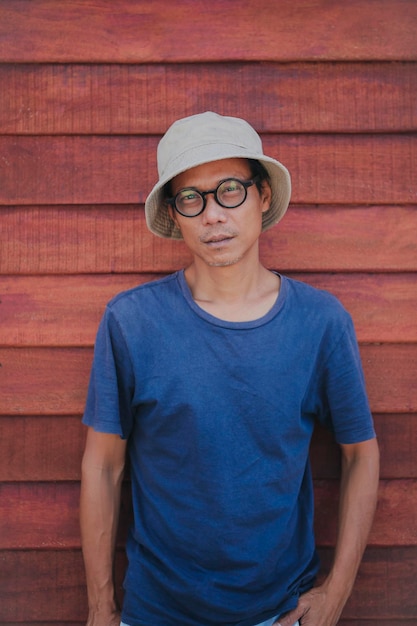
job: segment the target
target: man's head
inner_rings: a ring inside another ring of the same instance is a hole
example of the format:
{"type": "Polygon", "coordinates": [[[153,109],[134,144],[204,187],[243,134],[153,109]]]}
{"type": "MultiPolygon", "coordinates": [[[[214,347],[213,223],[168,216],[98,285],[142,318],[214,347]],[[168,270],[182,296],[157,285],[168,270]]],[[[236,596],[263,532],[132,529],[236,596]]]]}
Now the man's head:
{"type": "Polygon", "coordinates": [[[291,191],[290,175],[285,167],[274,159],[263,154],[262,143],[258,134],[246,121],[234,117],[222,116],[212,112],[207,112],[179,120],[170,127],[159,143],[157,156],[159,180],[147,198],[145,205],[146,220],[150,230],[161,237],[182,239],[181,232],[172,218],[166,201],[169,194],[169,182],[178,175],[199,165],[216,161],[233,158],[247,159],[254,177],[260,171],[261,177],[265,178],[265,170],[272,193],[270,207],[262,216],[262,230],[267,230],[281,219],[288,207],[291,191]]]}

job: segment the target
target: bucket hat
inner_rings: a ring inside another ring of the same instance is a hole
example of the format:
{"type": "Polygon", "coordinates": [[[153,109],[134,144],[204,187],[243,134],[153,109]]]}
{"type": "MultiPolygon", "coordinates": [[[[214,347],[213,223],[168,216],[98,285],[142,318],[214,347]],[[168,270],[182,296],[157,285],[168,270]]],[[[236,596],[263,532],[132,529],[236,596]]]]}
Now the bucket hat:
{"type": "Polygon", "coordinates": [[[228,158],[242,158],[259,160],[267,171],[272,192],[270,208],[262,215],[262,231],[267,230],[279,221],[286,212],[290,200],[291,190],[291,180],[288,170],[278,161],[271,157],[264,155],[261,139],[252,126],[243,119],[221,115],[210,111],[178,120],[170,126],[158,144],[157,159],[159,179],[145,201],[145,215],[148,228],[155,234],[161,237],[175,239],[182,239],[181,233],[169,214],[164,195],[164,186],[177,175],[198,165],[228,158]]]}

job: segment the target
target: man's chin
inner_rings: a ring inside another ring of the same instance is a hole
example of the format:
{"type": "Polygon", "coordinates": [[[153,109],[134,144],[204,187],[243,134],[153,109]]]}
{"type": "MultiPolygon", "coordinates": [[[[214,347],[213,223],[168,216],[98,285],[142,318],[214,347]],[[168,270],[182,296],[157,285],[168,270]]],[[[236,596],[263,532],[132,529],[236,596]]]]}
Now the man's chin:
{"type": "Polygon", "coordinates": [[[213,261],[209,261],[208,264],[211,267],[228,267],[236,264],[240,261],[242,257],[238,257],[236,258],[232,258],[220,260],[213,261]]]}

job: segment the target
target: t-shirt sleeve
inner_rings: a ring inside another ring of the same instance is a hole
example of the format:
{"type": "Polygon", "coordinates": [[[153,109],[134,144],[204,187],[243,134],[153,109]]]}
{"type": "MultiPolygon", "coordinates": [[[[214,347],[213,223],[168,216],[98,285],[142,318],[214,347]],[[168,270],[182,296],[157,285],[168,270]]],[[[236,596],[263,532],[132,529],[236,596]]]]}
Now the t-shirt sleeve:
{"type": "Polygon", "coordinates": [[[348,444],[361,442],[375,437],[373,421],[366,390],[364,375],[355,332],[350,316],[346,316],[345,327],[340,338],[336,341],[324,363],[321,373],[321,410],[319,414],[319,419],[334,432],[335,439],[340,444],[348,444]]]}
{"type": "Polygon", "coordinates": [[[134,391],[134,377],[129,352],[121,330],[110,309],[107,308],[98,329],[96,340],[85,409],[82,422],[99,432],[118,434],[124,439],[128,437],[131,431],[133,423],[132,398],[134,391]]]}

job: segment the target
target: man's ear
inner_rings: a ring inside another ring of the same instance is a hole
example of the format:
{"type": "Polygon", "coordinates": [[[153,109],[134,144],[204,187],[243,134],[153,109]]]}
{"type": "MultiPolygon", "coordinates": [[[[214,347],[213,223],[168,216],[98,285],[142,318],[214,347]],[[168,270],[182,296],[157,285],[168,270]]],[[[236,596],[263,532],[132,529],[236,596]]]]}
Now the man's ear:
{"type": "Polygon", "coordinates": [[[268,181],[264,180],[263,182],[262,180],[262,188],[260,194],[262,205],[262,212],[266,212],[270,207],[272,198],[272,190],[268,181]]]}
{"type": "Polygon", "coordinates": [[[174,210],[172,206],[173,205],[167,204],[167,209],[169,216],[179,230],[180,228],[177,218],[177,214],[175,210],[174,210]]]}

